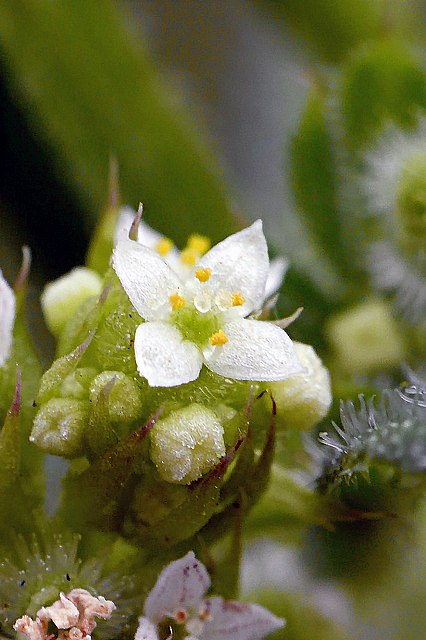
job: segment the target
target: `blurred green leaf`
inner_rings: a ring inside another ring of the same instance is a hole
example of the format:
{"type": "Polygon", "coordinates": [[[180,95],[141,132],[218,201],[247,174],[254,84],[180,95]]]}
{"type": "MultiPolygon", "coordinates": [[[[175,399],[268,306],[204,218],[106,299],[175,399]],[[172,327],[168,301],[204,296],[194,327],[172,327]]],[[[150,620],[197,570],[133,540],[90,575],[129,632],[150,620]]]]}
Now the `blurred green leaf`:
{"type": "Polygon", "coordinates": [[[272,11],[274,15],[283,19],[296,31],[310,42],[325,61],[335,63],[341,61],[352,47],[373,37],[378,34],[384,24],[384,8],[386,4],[385,0],[303,0],[261,0],[255,0],[258,4],[262,4],[272,11]]]}
{"type": "Polygon", "coordinates": [[[328,107],[325,93],[321,87],[313,87],[308,98],[305,110],[301,117],[298,130],[291,144],[291,178],[296,202],[314,241],[320,246],[341,276],[345,280],[350,276],[354,278],[354,261],[345,241],[337,197],[337,166],[333,151],[330,124],[327,119],[327,111],[328,107]]]}
{"type": "MultiPolygon", "coordinates": [[[[94,212],[99,209],[105,198],[109,154],[114,153],[120,166],[122,199],[136,207],[140,199],[146,204],[146,219],[181,243],[192,231],[200,231],[219,241],[236,227],[228,208],[225,193],[212,158],[212,153],[195,134],[195,129],[186,113],[179,113],[168,97],[164,85],[147,56],[143,46],[126,27],[115,3],[109,0],[46,2],[42,0],[6,0],[0,4],[0,40],[12,88],[22,102],[39,136],[46,139],[57,151],[58,171],[67,175],[69,181],[94,212]]],[[[86,230],[92,228],[94,220],[86,220],[86,230]]]]}
{"type": "Polygon", "coordinates": [[[393,120],[398,125],[407,127],[414,124],[418,111],[426,108],[426,78],[422,63],[404,43],[389,38],[385,38],[355,51],[343,69],[341,96],[343,118],[350,144],[361,145],[367,143],[372,135],[377,133],[387,120],[393,120]]]}

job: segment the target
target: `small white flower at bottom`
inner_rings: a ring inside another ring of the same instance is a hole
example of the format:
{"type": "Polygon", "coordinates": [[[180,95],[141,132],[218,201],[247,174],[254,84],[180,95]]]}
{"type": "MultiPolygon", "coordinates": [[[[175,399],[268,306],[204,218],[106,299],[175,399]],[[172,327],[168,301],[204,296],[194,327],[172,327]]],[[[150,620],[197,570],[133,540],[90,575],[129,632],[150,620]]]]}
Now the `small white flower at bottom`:
{"type": "Polygon", "coordinates": [[[49,621],[52,621],[58,630],[57,640],[89,640],[92,632],[96,626],[95,617],[99,617],[105,619],[109,618],[116,607],[112,601],[107,600],[101,596],[97,597],[93,596],[86,590],[76,588],[67,594],[61,593],[60,598],[48,607],[43,607],[37,612],[35,621],[26,615],[16,621],[14,625],[14,629],[24,634],[31,640],[46,640],[53,637],[48,631],[49,621]]]}
{"type": "Polygon", "coordinates": [[[211,583],[205,566],[197,560],[193,552],[189,552],[186,556],[168,565],[161,573],[145,603],[144,616],[139,618],[139,626],[134,640],[160,640],[160,631],[166,625],[182,627],[186,633],[185,640],[261,640],[270,633],[284,626],[285,621],[275,616],[266,609],[258,605],[225,600],[220,597],[204,597],[211,583]]]}

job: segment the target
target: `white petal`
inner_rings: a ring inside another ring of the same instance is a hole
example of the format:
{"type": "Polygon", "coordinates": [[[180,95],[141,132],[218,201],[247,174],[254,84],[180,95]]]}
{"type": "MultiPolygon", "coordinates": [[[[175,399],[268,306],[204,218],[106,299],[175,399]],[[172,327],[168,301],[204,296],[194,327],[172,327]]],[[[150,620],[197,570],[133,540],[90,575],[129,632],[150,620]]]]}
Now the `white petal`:
{"type": "Polygon", "coordinates": [[[265,288],[269,267],[269,262],[266,241],[262,229],[262,223],[259,219],[254,224],[240,232],[230,236],[215,246],[200,260],[199,266],[211,268],[211,276],[209,283],[212,289],[217,290],[223,289],[233,293],[240,292],[244,297],[247,303],[235,308],[241,316],[246,316],[253,310],[259,308],[264,300],[265,288]]]}
{"type": "Polygon", "coordinates": [[[269,270],[268,274],[265,288],[264,299],[266,300],[272,296],[280,288],[289,265],[289,261],[282,257],[278,257],[270,260],[269,270]]]}
{"type": "Polygon", "coordinates": [[[177,276],[158,254],[146,247],[132,240],[122,237],[115,248],[113,256],[113,266],[122,285],[135,308],[144,319],[151,320],[162,318],[171,310],[169,296],[177,292],[181,284],[177,276]]]}
{"type": "Polygon", "coordinates": [[[139,617],[139,625],[137,630],[135,636],[134,640],[159,640],[159,636],[158,632],[157,625],[153,624],[148,618],[144,617],[139,617]]]}
{"type": "Polygon", "coordinates": [[[15,317],[15,296],[13,291],[4,278],[0,269],[0,368],[4,365],[9,356],[12,343],[12,335],[15,317]]]}
{"type": "Polygon", "coordinates": [[[165,322],[148,322],[140,325],[136,330],[134,346],[136,363],[141,376],[146,378],[151,386],[169,387],[183,384],[196,379],[200,372],[202,364],[202,355],[196,346],[191,342],[183,339],[179,331],[173,326],[165,322]]]}
{"type": "Polygon", "coordinates": [[[248,319],[240,319],[224,324],[223,329],[228,341],[225,345],[216,348],[212,354],[205,352],[206,364],[208,368],[222,376],[239,380],[270,381],[281,380],[304,371],[298,359],[292,342],[288,335],[280,328],[272,323],[248,319]]]}
{"type": "MultiPolygon", "coordinates": [[[[128,235],[131,226],[135,217],[136,213],[130,206],[125,206],[121,208],[115,230],[115,244],[124,236],[128,235]]],[[[155,250],[159,242],[164,236],[158,232],[141,220],[138,227],[138,242],[143,245],[153,250],[155,250]]],[[[181,270],[180,253],[176,247],[173,247],[163,258],[167,264],[179,274],[181,270]]]]}
{"type": "Polygon", "coordinates": [[[193,610],[198,611],[205,593],[210,585],[210,578],[203,564],[196,559],[195,554],[191,551],[182,558],[169,564],[160,574],[156,583],[145,602],[144,613],[151,621],[158,622],[167,616],[173,617],[174,613],[182,609],[186,611],[193,610]]]}
{"type": "Polygon", "coordinates": [[[199,640],[261,640],[274,631],[283,627],[286,622],[282,619],[278,618],[266,609],[256,604],[247,604],[231,601],[226,601],[219,597],[214,597],[206,600],[212,620],[207,621],[199,640]]]}

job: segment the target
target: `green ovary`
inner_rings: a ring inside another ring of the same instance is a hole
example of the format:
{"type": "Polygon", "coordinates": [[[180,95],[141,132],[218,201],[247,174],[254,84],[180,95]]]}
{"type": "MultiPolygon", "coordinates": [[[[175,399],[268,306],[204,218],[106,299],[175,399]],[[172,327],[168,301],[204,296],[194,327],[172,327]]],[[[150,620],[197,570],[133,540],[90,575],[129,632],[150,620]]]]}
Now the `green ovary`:
{"type": "Polygon", "coordinates": [[[415,154],[405,165],[398,180],[397,191],[397,212],[398,220],[401,225],[401,238],[409,250],[426,250],[426,155],[420,154],[415,154]]]}
{"type": "Polygon", "coordinates": [[[186,306],[183,308],[172,312],[170,316],[170,320],[179,330],[184,338],[192,342],[200,348],[204,347],[208,343],[211,336],[221,328],[222,324],[222,318],[221,314],[215,314],[211,312],[201,313],[192,306],[186,306]]]}

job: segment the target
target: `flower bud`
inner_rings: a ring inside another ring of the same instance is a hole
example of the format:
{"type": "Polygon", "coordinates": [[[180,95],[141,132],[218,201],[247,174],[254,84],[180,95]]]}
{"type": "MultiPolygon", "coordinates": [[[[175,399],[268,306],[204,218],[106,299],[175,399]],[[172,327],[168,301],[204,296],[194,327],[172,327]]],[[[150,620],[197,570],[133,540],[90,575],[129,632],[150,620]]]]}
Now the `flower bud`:
{"type": "Polygon", "coordinates": [[[291,377],[286,380],[269,384],[268,386],[277,404],[277,424],[287,429],[308,430],[326,416],[332,401],[331,383],[328,371],[312,347],[306,344],[294,342],[296,353],[306,372],[291,377]]]}
{"type": "Polygon", "coordinates": [[[173,411],[165,418],[158,421],[151,433],[151,457],[162,479],[174,483],[188,484],[205,474],[225,455],[224,430],[215,412],[195,403],[187,407],[173,411]]]}
{"type": "Polygon", "coordinates": [[[405,351],[405,346],[402,338],[387,306],[383,301],[375,300],[370,300],[331,318],[328,324],[327,331],[329,340],[335,352],[339,365],[347,372],[351,374],[365,374],[396,366],[404,359],[405,351]]]}
{"type": "Polygon", "coordinates": [[[69,458],[77,457],[84,453],[84,432],[88,418],[88,408],[85,402],[75,399],[52,398],[46,404],[41,407],[34,420],[33,428],[29,439],[46,452],[51,454],[69,458]]]}
{"type": "Polygon", "coordinates": [[[46,322],[50,330],[54,335],[58,335],[64,327],[67,321],[76,311],[81,304],[90,297],[99,295],[102,287],[102,281],[99,275],[95,272],[84,267],[78,267],[46,286],[41,297],[41,303],[46,322]]]}
{"type": "Polygon", "coordinates": [[[91,381],[96,376],[97,370],[91,367],[80,367],[68,375],[63,381],[60,387],[60,396],[78,399],[85,399],[88,395],[88,387],[91,381]]]}
{"type": "Polygon", "coordinates": [[[94,378],[90,386],[90,400],[94,403],[96,403],[102,390],[111,383],[111,388],[109,392],[107,401],[109,417],[110,421],[123,422],[130,422],[136,419],[140,415],[142,408],[142,401],[140,391],[136,382],[130,377],[119,371],[105,371],[94,378]]]}
{"type": "Polygon", "coordinates": [[[397,185],[397,217],[401,227],[399,231],[402,243],[409,251],[417,252],[426,250],[426,155],[417,153],[408,160],[403,167],[397,185]]]}

